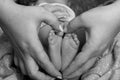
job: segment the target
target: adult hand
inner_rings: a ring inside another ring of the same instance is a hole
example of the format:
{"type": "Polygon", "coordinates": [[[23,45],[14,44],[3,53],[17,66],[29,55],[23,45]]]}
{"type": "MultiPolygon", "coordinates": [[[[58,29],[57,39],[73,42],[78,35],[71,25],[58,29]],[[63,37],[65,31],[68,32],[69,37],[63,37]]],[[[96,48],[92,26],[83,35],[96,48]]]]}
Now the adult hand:
{"type": "Polygon", "coordinates": [[[25,75],[29,75],[32,79],[39,80],[43,80],[41,79],[48,80],[53,80],[56,78],[49,76],[51,75],[48,75],[44,73],[42,73],[44,72],[40,70],[38,65],[36,63],[31,56],[28,55],[27,58],[29,59],[26,60],[28,64],[28,67],[30,68],[25,67],[24,63],[20,57],[19,56],[18,54],[17,56],[15,51],[14,58],[14,62],[16,66],[20,69],[24,76],[25,75]],[[35,73],[35,75],[30,75],[29,68],[32,72],[33,70],[32,74],[35,73]]]}
{"type": "Polygon", "coordinates": [[[31,62],[30,57],[34,59],[33,60],[49,74],[54,77],[61,77],[61,75],[58,71],[53,65],[50,61],[46,53],[43,48],[38,36],[38,27],[40,26],[41,22],[44,22],[50,25],[55,29],[58,30],[59,22],[55,16],[51,13],[47,11],[41,7],[33,6],[30,7],[26,6],[22,6],[17,4],[10,0],[2,0],[4,4],[0,9],[0,23],[2,26],[2,28],[6,34],[7,34],[11,41],[17,53],[16,54],[21,60],[21,61],[25,66],[29,73],[28,73],[30,77],[34,77],[38,79],[40,79],[39,76],[41,75],[38,75],[39,71],[35,72],[34,69],[31,69],[32,65],[31,67],[32,61],[31,62]]]}
{"type": "Polygon", "coordinates": [[[82,50],[76,57],[66,70],[64,70],[64,76],[70,78],[78,76],[80,76],[83,70],[85,71],[87,71],[91,66],[89,65],[87,65],[88,66],[86,70],[84,70],[85,65],[86,66],[86,62],[88,64],[89,64],[88,61],[94,57],[98,57],[99,56],[103,53],[109,45],[110,47],[111,40],[112,42],[114,38],[120,30],[120,11],[118,7],[120,6],[120,3],[118,2],[116,2],[112,4],[107,6],[100,6],[90,10],[84,13],[77,17],[69,23],[68,28],[68,32],[72,32],[79,28],[84,28],[86,30],[87,34],[87,40],[85,44],[82,49],[82,50]]]}

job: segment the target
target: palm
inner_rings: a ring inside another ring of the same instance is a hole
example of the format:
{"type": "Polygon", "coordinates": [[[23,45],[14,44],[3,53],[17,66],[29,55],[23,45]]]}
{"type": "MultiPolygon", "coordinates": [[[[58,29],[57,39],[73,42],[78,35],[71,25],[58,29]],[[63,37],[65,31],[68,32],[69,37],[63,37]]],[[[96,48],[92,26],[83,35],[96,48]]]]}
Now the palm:
{"type": "Polygon", "coordinates": [[[107,6],[101,6],[90,10],[77,17],[73,20],[72,20],[68,26],[68,32],[71,32],[77,29],[78,28],[85,28],[86,31],[88,36],[87,35],[87,39],[86,43],[82,49],[82,50],[77,56],[75,59],[70,65],[64,72],[65,77],[66,76],[70,76],[69,77],[74,75],[74,77],[80,75],[80,73],[83,73],[78,71],[80,71],[84,68],[84,64],[90,59],[94,57],[100,56],[106,49],[110,44],[111,42],[117,34],[118,33],[120,29],[119,30],[120,23],[119,25],[120,19],[119,14],[120,12],[118,8],[116,10],[116,6],[114,5],[109,5],[107,6]],[[81,67],[82,65],[83,67],[81,67]]]}

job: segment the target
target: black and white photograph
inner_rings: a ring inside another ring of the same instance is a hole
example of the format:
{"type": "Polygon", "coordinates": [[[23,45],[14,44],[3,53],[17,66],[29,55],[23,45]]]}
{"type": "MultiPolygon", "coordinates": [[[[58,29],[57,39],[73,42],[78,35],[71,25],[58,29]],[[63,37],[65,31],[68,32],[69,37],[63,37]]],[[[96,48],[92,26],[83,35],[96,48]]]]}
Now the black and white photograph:
{"type": "Polygon", "coordinates": [[[0,80],[120,80],[120,0],[0,0],[0,80]]]}

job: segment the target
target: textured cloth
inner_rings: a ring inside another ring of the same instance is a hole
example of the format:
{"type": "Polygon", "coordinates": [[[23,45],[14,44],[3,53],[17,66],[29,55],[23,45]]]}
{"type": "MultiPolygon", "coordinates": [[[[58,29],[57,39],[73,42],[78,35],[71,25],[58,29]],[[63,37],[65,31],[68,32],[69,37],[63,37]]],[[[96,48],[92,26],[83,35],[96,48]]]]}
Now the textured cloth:
{"type": "MultiPolygon", "coordinates": [[[[6,35],[3,33],[3,31],[0,29],[0,80],[18,80],[18,78],[16,72],[11,68],[11,65],[12,65],[12,54],[13,54],[13,51],[12,50],[13,50],[13,47],[11,46],[11,43],[9,41],[6,35]]],[[[70,2],[68,4],[75,12],[78,15],[84,12],[85,11],[89,10],[89,9],[93,8],[99,5],[104,3],[104,5],[108,4],[109,3],[113,2],[114,0],[109,0],[109,1],[108,0],[70,0],[70,2]],[[108,2],[105,2],[105,1],[108,1],[108,2]],[[104,2],[105,2],[105,3],[104,2]]],[[[117,45],[119,46],[119,43],[120,43],[120,32],[117,37],[115,38],[116,43],[118,43],[117,45]]],[[[24,1],[24,3],[21,4],[26,4],[27,5],[29,3],[29,0],[23,0],[24,1]],[[25,1],[28,1],[28,2],[25,3],[25,1]]],[[[103,74],[108,74],[111,71],[112,68],[109,68],[110,70],[106,71],[106,73],[103,74]]],[[[108,55],[106,51],[105,55],[101,57],[101,59],[100,60],[103,58],[106,59],[106,58],[104,58],[104,56],[108,55]]],[[[120,68],[120,66],[117,67],[118,70],[120,68]]],[[[101,75],[103,79],[104,77],[103,75],[101,75]]],[[[118,50],[120,50],[120,48],[118,47],[118,50]]],[[[101,64],[102,66],[104,66],[104,64],[101,64]]],[[[100,64],[100,61],[97,63],[100,64]]],[[[115,72],[111,74],[115,74],[115,72]]],[[[120,79],[117,79],[117,80],[120,80],[120,79]]],[[[22,2],[22,0],[20,0],[22,2]]],[[[114,80],[116,80],[113,78],[114,80]]],[[[107,80],[106,78],[105,80],[107,80]]],[[[100,80],[100,79],[97,79],[100,80]]],[[[18,0],[19,1],[19,0],[18,0]]],[[[111,53],[112,54],[112,53],[111,53]]],[[[113,56],[113,55],[112,55],[113,56]]],[[[109,57],[108,58],[109,58],[109,57]]],[[[118,57],[119,58],[119,57],[118,57]]],[[[108,60],[108,59],[107,59],[108,60]]],[[[115,70],[114,70],[115,71],[115,70]]],[[[120,74],[120,73],[119,73],[120,74]]],[[[115,75],[114,75],[115,76],[115,75]]]]}

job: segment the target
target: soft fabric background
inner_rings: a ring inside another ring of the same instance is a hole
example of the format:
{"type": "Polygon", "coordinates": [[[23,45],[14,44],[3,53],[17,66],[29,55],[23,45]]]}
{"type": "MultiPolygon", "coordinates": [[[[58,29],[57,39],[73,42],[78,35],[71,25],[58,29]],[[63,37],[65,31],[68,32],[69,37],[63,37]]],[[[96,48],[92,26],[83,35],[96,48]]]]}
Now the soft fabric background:
{"type": "MultiPolygon", "coordinates": [[[[4,34],[2,30],[0,28],[0,80],[23,80],[18,77],[18,73],[19,73],[15,66],[13,66],[12,59],[13,59],[12,56],[13,52],[14,54],[13,49],[13,48],[9,41],[8,37],[4,34]]],[[[106,0],[69,0],[68,5],[75,11],[76,15],[79,15],[84,12],[90,9],[100,5],[100,4],[104,4],[104,5],[108,3],[110,3],[115,0],[108,0],[110,1],[106,0]],[[104,2],[109,1],[106,3],[104,2]]],[[[79,47],[83,47],[82,46],[85,42],[85,37],[84,30],[80,30],[75,33],[80,34],[80,36],[78,36],[81,43],[81,46],[79,47]]],[[[17,3],[24,5],[29,5],[36,2],[38,0],[18,0],[17,3]]],[[[120,36],[118,36],[118,40],[120,37],[120,36]]]]}

